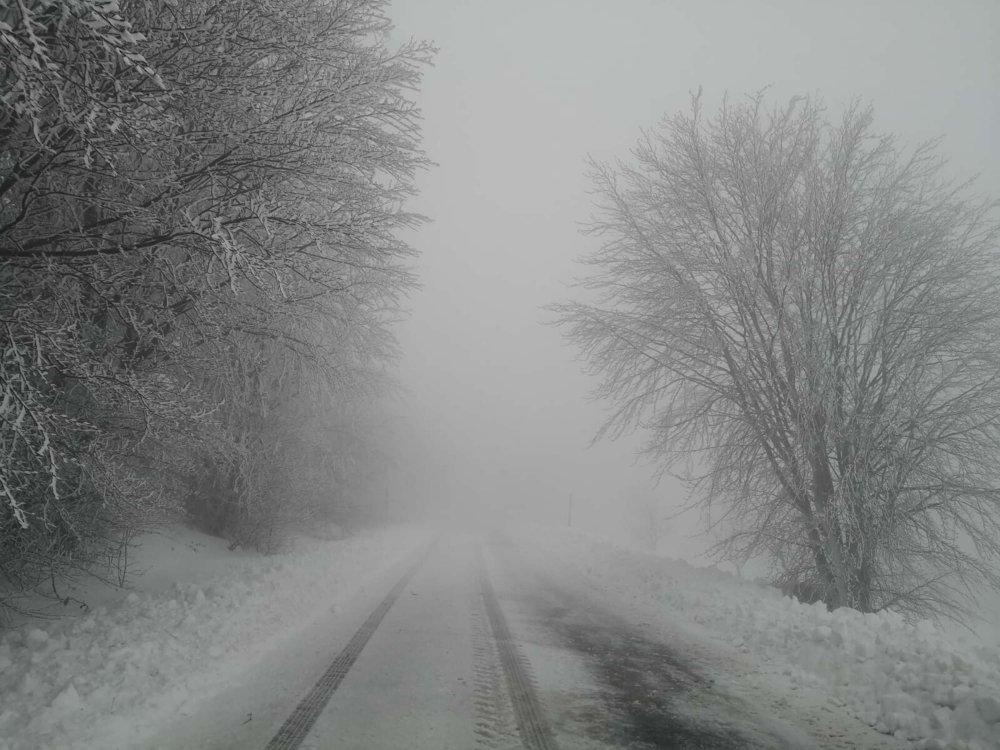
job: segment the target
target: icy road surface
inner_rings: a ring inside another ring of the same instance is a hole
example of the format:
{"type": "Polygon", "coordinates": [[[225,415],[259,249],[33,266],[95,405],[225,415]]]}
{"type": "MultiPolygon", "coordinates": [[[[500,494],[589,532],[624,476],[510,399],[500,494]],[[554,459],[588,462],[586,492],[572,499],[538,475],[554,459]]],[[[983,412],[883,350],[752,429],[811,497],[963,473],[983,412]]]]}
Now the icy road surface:
{"type": "Polygon", "coordinates": [[[846,714],[748,676],[747,664],[666,625],[664,620],[598,588],[524,539],[449,535],[389,571],[361,597],[311,624],[301,635],[246,669],[240,680],[144,745],[156,748],[234,748],[371,750],[405,748],[434,750],[505,749],[675,748],[680,749],[899,748],[906,745],[880,734],[846,714]]]}

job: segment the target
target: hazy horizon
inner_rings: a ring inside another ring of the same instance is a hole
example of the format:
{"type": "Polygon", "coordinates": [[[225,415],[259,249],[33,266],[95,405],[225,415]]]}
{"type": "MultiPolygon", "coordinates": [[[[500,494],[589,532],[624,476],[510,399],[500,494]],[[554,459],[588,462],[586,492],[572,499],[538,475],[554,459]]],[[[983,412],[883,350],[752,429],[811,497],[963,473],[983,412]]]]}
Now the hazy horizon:
{"type": "MultiPolygon", "coordinates": [[[[420,176],[414,208],[434,221],[406,238],[422,253],[417,268],[423,288],[411,299],[412,316],[398,330],[404,356],[397,372],[409,395],[402,418],[414,449],[403,460],[402,485],[392,492],[417,496],[441,509],[480,509],[553,523],[565,523],[569,496],[574,498],[574,525],[613,535],[634,536],[636,521],[627,501],[650,486],[656,468],[635,459],[641,434],[587,448],[605,416],[606,405],[587,400],[593,383],[550,325],[543,306],[571,297],[570,282],[583,271],[575,262],[593,239],[578,234],[590,214],[585,158],[626,159],[642,128],[654,128],[662,116],[690,107],[690,93],[702,87],[705,107],[714,110],[726,93],[733,98],[769,87],[768,102],[781,103],[798,93],[824,99],[833,119],[853,97],[874,103],[877,130],[898,134],[906,145],[944,135],[941,151],[958,176],[981,172],[980,189],[1000,196],[1000,167],[988,157],[1000,122],[996,80],[1000,59],[1000,4],[970,1],[948,5],[930,2],[839,3],[835,6],[792,2],[579,2],[505,3],[398,0],[389,7],[398,37],[432,40],[440,50],[416,98],[423,110],[425,149],[438,166],[420,176]]],[[[679,556],[692,558],[708,541],[688,539],[698,520],[690,515],[673,523],[665,547],[679,556]]],[[[655,492],[667,514],[682,501],[681,487],[667,479],[655,492]]]]}

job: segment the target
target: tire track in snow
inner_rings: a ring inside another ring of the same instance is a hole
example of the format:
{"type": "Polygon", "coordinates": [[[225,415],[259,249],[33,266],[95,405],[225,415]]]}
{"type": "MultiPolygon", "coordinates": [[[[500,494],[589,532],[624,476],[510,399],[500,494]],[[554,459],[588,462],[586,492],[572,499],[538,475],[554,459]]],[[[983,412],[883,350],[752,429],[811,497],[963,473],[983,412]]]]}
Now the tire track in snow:
{"type": "Polygon", "coordinates": [[[473,656],[473,684],[474,694],[476,747],[492,750],[508,750],[521,747],[509,699],[504,689],[504,679],[497,648],[488,622],[481,591],[477,587],[471,599],[472,642],[473,656]]]}
{"type": "Polygon", "coordinates": [[[530,750],[559,750],[554,735],[546,720],[537,695],[535,686],[530,674],[530,668],[513,639],[487,571],[481,546],[479,552],[479,574],[482,597],[502,668],[505,676],[518,731],[524,747],[530,750]]]}
{"type": "Polygon", "coordinates": [[[341,683],[393,604],[428,557],[437,541],[431,543],[373,611],[316,683],[293,711],[267,745],[265,750],[296,750],[308,734],[317,718],[341,683]]]}

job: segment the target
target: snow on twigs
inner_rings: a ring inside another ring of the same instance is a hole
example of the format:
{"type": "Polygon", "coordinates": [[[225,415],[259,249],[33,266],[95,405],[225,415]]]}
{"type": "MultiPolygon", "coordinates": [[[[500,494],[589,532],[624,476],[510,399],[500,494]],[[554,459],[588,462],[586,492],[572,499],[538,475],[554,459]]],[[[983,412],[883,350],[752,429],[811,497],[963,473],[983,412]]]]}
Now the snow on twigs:
{"type": "Polygon", "coordinates": [[[174,546],[165,548],[175,559],[142,560],[157,567],[136,581],[135,590],[111,606],[97,606],[80,616],[31,623],[0,634],[0,750],[26,750],[40,747],[90,749],[134,746],[175,706],[170,702],[206,695],[313,615],[354,594],[368,582],[412,553],[427,534],[416,528],[399,528],[337,541],[302,540],[291,553],[266,557],[225,553],[225,543],[184,530],[173,530],[174,546]]]}
{"type": "Polygon", "coordinates": [[[693,625],[755,659],[760,669],[791,689],[810,687],[828,695],[831,702],[885,734],[892,734],[922,750],[1000,750],[1000,650],[975,639],[956,625],[923,621],[912,625],[892,610],[867,615],[846,607],[829,612],[822,603],[805,605],[764,584],[743,580],[722,571],[624,549],[611,543],[577,534],[553,532],[550,528],[536,532],[546,537],[545,549],[572,564],[602,586],[619,591],[629,591],[652,602],[676,620],[693,625]]]}

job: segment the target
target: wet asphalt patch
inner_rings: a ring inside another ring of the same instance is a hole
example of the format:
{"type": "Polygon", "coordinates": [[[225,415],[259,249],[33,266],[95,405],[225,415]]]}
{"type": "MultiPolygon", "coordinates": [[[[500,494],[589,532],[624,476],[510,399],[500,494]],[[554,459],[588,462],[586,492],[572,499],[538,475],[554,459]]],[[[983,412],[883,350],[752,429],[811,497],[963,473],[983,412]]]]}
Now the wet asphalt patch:
{"type": "Polygon", "coordinates": [[[624,623],[600,624],[568,614],[546,617],[545,626],[553,632],[563,647],[583,655],[588,666],[602,688],[601,697],[604,711],[591,711],[592,727],[614,746],[634,749],[681,750],[741,750],[757,745],[751,739],[732,729],[720,728],[715,720],[710,726],[685,713],[678,705],[695,703],[711,689],[711,681],[701,676],[669,649],[628,630],[624,623]]]}
{"type": "Polygon", "coordinates": [[[677,647],[668,646],[643,632],[622,617],[578,594],[539,577],[519,577],[519,583],[525,583],[516,600],[516,609],[547,647],[577,654],[595,684],[595,689],[566,691],[556,688],[545,692],[557,737],[567,733],[587,740],[588,745],[639,750],[775,750],[795,747],[756,724],[745,703],[719,690],[677,647]]]}

